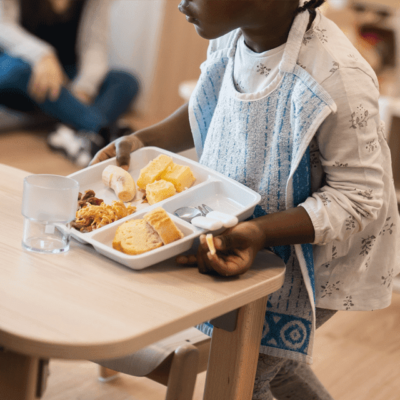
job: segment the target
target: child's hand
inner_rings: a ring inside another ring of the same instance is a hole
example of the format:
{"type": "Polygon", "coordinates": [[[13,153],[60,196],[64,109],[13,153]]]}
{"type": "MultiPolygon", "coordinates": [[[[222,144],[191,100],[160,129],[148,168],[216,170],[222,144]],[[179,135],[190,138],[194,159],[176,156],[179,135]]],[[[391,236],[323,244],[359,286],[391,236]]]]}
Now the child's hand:
{"type": "Polygon", "coordinates": [[[28,93],[36,102],[41,103],[45,101],[47,97],[52,101],[56,101],[60,94],[61,90],[67,79],[59,61],[55,55],[51,54],[43,57],[33,68],[31,77],[28,84],[28,93]]]}
{"type": "Polygon", "coordinates": [[[112,142],[97,153],[91,161],[89,165],[93,165],[111,158],[116,156],[117,165],[126,170],[129,170],[130,153],[140,148],[145,147],[143,143],[139,138],[132,134],[131,135],[122,137],[112,142]]]}
{"type": "Polygon", "coordinates": [[[176,261],[180,264],[197,264],[200,273],[216,273],[223,276],[231,276],[243,274],[250,268],[258,251],[264,247],[265,240],[265,236],[256,224],[250,221],[240,223],[234,227],[227,230],[220,235],[214,238],[214,244],[217,252],[214,256],[210,254],[205,235],[200,235],[200,245],[198,249],[197,255],[183,256],[179,256],[176,261]]]}

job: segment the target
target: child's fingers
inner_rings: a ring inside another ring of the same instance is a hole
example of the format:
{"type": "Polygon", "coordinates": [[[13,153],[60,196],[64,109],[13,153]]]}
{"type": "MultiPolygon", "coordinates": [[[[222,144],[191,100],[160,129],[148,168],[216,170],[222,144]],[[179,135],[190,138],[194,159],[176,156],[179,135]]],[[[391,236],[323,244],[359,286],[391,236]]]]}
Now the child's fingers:
{"type": "Polygon", "coordinates": [[[197,257],[194,255],[189,255],[187,256],[178,256],[176,260],[178,264],[187,265],[196,265],[197,263],[197,257]]]}
{"type": "Polygon", "coordinates": [[[207,254],[209,266],[221,276],[229,276],[234,274],[231,270],[231,269],[223,258],[218,257],[217,254],[213,255],[209,252],[207,254]]]}
{"type": "Polygon", "coordinates": [[[116,141],[115,145],[116,153],[116,157],[117,165],[121,166],[129,166],[130,162],[130,154],[132,150],[132,144],[125,138],[121,138],[120,140],[116,141]]]}
{"type": "Polygon", "coordinates": [[[233,276],[242,274],[248,270],[251,265],[244,260],[238,257],[234,260],[228,258],[220,257],[216,255],[211,255],[211,253],[207,253],[208,261],[211,268],[221,276],[233,276]]]}
{"type": "MultiPolygon", "coordinates": [[[[220,265],[225,263],[217,254],[212,254],[210,247],[207,241],[207,236],[203,234],[200,237],[200,243],[198,255],[198,267],[200,272],[203,273],[216,272],[221,275],[225,275],[224,273],[220,273],[223,271],[223,267],[220,265]]],[[[217,240],[221,241],[218,239],[213,237],[214,246],[217,240]]]]}
{"type": "Polygon", "coordinates": [[[114,143],[110,143],[109,145],[102,149],[98,151],[92,160],[90,161],[89,166],[93,165],[106,160],[115,156],[115,147],[114,143]]]}
{"type": "Polygon", "coordinates": [[[201,235],[200,238],[200,243],[197,254],[197,263],[198,269],[200,273],[206,274],[214,272],[214,271],[209,264],[208,256],[207,255],[209,251],[207,244],[205,242],[205,235],[201,235]]]}
{"type": "Polygon", "coordinates": [[[200,238],[200,246],[202,250],[206,252],[208,251],[208,247],[206,239],[206,235],[205,234],[201,234],[203,235],[200,235],[199,240],[200,238]]]}
{"type": "Polygon", "coordinates": [[[236,243],[235,236],[233,233],[227,233],[214,238],[214,243],[216,250],[223,251],[227,251],[232,250],[238,247],[240,247],[240,243],[236,243]]]}

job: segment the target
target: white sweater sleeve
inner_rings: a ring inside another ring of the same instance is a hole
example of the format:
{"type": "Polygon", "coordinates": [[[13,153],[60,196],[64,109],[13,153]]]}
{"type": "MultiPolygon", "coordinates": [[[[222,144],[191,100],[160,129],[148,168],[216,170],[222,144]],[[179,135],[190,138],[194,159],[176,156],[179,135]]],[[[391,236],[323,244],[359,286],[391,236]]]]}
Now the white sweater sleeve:
{"type": "Polygon", "coordinates": [[[78,54],[79,58],[78,65],[78,73],[72,84],[72,90],[81,90],[92,96],[96,95],[103,80],[108,70],[108,49],[109,31],[110,9],[111,0],[89,0],[86,5],[83,11],[78,37],[78,54]]]}
{"type": "Polygon", "coordinates": [[[346,240],[350,235],[363,230],[368,223],[376,219],[383,202],[384,191],[383,182],[383,166],[384,162],[380,145],[382,138],[380,131],[380,120],[378,106],[379,91],[370,76],[358,69],[344,68],[337,71],[332,77],[325,81],[323,85],[333,98],[337,105],[338,109],[337,113],[329,116],[319,129],[316,136],[319,152],[319,158],[324,174],[324,181],[321,188],[314,193],[301,205],[309,214],[315,229],[315,244],[323,245],[333,240],[346,240]]]}
{"type": "Polygon", "coordinates": [[[45,55],[54,53],[54,49],[50,45],[31,34],[19,25],[19,18],[20,12],[18,0],[0,0],[0,47],[11,56],[17,57],[23,59],[33,66],[38,61],[45,55]]]}

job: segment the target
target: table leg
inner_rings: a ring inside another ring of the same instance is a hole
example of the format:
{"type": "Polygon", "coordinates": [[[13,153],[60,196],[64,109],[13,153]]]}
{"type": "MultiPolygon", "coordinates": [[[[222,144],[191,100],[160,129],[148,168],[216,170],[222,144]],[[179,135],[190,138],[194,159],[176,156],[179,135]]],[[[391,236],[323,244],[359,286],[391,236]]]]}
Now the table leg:
{"type": "Polygon", "coordinates": [[[0,350],[0,398],[10,400],[38,400],[42,396],[47,378],[48,372],[47,373],[48,360],[42,360],[38,358],[24,355],[5,350],[0,350]]]}
{"type": "Polygon", "coordinates": [[[214,328],[212,337],[210,355],[204,393],[204,400],[250,400],[252,396],[263,326],[266,307],[267,297],[264,297],[239,309],[236,329],[232,333],[222,329],[214,328]]]}

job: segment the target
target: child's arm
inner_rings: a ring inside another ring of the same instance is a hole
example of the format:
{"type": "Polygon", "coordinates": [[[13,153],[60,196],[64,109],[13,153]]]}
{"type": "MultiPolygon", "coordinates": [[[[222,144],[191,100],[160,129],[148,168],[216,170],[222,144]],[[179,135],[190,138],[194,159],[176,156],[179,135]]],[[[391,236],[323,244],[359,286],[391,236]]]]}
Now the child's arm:
{"type": "MultiPolygon", "coordinates": [[[[318,170],[321,166],[324,174],[318,188],[313,188],[311,196],[306,199],[302,205],[310,216],[315,228],[315,238],[313,244],[322,245],[335,241],[342,242],[362,231],[370,224],[380,218],[381,209],[384,215],[390,202],[394,202],[389,149],[383,136],[378,105],[379,90],[372,71],[370,76],[356,68],[339,68],[332,76],[324,81],[323,86],[331,96],[337,105],[337,112],[329,116],[320,127],[316,135],[316,148],[311,149],[312,168],[318,170]]],[[[374,236],[379,237],[380,229],[376,223],[374,236]]],[[[388,217],[396,217],[392,210],[388,217]]]]}
{"type": "Polygon", "coordinates": [[[174,152],[182,151],[190,148],[194,146],[189,122],[188,107],[187,103],[171,115],[159,123],[148,128],[146,128],[128,136],[121,137],[98,152],[90,163],[92,165],[116,156],[118,165],[128,170],[130,157],[130,153],[144,146],[156,146],[174,152]]]}
{"type": "Polygon", "coordinates": [[[200,238],[200,245],[196,256],[181,256],[177,258],[177,262],[181,264],[197,264],[198,268],[201,273],[211,273],[215,272],[224,276],[231,276],[245,273],[251,266],[258,251],[268,247],[283,245],[294,244],[310,243],[314,241],[314,227],[308,214],[303,207],[298,207],[281,212],[271,214],[241,223],[234,227],[227,230],[220,235],[214,238],[214,244],[217,251],[216,255],[211,255],[204,234],[200,238]]]}

